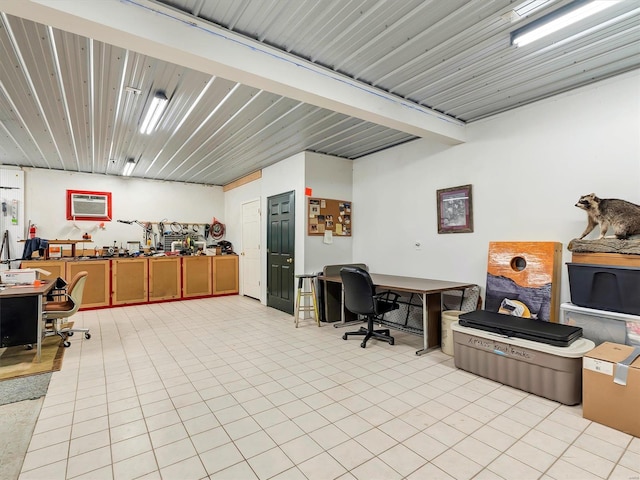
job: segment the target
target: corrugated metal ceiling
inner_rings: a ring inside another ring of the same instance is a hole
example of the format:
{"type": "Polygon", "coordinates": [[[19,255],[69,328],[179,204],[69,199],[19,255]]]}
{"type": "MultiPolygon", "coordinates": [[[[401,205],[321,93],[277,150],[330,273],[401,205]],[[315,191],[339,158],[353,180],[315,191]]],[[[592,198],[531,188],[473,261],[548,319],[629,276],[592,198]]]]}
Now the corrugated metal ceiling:
{"type": "MultiPolygon", "coordinates": [[[[9,1],[1,0],[0,33],[0,163],[103,174],[119,174],[128,157],[138,161],[133,177],[222,185],[304,150],[352,159],[414,139],[415,135],[316,105],[183,66],[14,15],[9,1]],[[160,89],[171,100],[158,128],[150,137],[138,133],[139,122],[152,96],[160,89]]],[[[510,32],[570,2],[546,0],[509,1],[415,0],[262,0],[122,0],[128,7],[154,9],[166,16],[179,15],[233,32],[333,71],[349,79],[467,123],[640,67],[640,0],[623,0],[592,18],[524,48],[510,46],[510,32]]],[[[35,0],[33,7],[52,5],[52,0],[35,0]]]]}

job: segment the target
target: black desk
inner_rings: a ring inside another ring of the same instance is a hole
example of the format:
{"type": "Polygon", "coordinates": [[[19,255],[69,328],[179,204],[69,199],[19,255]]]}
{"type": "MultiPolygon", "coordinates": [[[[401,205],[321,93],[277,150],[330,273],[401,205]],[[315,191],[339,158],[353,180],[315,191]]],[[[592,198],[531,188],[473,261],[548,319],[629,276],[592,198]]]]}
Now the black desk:
{"type": "MultiPolygon", "coordinates": [[[[375,286],[381,289],[418,294],[422,301],[422,321],[423,349],[416,351],[416,355],[422,355],[431,349],[440,345],[440,333],[441,293],[450,290],[463,290],[476,284],[409,277],[370,273],[371,278],[375,286]]],[[[330,276],[318,276],[319,280],[334,283],[341,283],[341,278],[338,274],[330,276]]],[[[344,296],[342,293],[342,312],[345,313],[344,302],[344,296]]],[[[389,323],[385,323],[386,326],[394,327],[389,323]]],[[[343,316],[342,322],[345,323],[345,317],[343,316]]]]}
{"type": "Polygon", "coordinates": [[[42,281],[41,286],[25,285],[5,286],[0,291],[0,348],[21,345],[35,344],[37,349],[36,356],[36,361],[40,362],[43,331],[43,297],[54,288],[54,281],[42,281]]]}

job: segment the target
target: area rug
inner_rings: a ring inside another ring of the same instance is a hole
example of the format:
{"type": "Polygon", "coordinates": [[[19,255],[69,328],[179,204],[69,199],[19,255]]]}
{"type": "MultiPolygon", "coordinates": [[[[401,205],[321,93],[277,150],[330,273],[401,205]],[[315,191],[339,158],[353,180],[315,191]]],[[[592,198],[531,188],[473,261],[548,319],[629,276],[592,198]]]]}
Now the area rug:
{"type": "Polygon", "coordinates": [[[59,335],[43,338],[40,362],[36,362],[36,347],[30,350],[22,346],[11,347],[0,349],[0,405],[30,399],[38,398],[46,394],[51,376],[51,372],[61,370],[65,348],[62,346],[59,335]]]}

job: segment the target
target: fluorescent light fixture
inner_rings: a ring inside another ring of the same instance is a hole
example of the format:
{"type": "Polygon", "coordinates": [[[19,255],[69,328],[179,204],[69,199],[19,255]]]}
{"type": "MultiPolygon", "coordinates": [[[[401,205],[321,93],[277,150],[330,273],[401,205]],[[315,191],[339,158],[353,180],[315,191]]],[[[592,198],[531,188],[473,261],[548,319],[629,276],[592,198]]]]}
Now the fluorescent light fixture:
{"type": "Polygon", "coordinates": [[[135,160],[133,158],[129,158],[126,162],[123,171],[123,176],[130,176],[135,168],[136,164],[135,160]]]}
{"type": "Polygon", "coordinates": [[[156,127],[168,103],[168,100],[164,93],[157,91],[152,100],[145,116],[141,124],[140,133],[145,134],[150,134],[156,127]]]}
{"type": "Polygon", "coordinates": [[[520,47],[526,45],[584,19],[605,9],[618,3],[616,0],[577,0],[565,6],[532,22],[525,26],[512,32],[511,37],[511,44],[520,47]]]}

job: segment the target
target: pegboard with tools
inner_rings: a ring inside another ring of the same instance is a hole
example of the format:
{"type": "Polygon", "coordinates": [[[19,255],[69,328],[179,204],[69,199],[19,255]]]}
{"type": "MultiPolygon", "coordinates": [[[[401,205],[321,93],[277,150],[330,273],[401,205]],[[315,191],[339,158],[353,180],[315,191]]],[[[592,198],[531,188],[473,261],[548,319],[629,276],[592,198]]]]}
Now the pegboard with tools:
{"type": "Polygon", "coordinates": [[[222,239],[224,235],[225,228],[223,224],[214,218],[212,224],[196,223],[190,223],[171,221],[165,219],[158,222],[154,222],[133,220],[117,220],[118,222],[133,225],[137,225],[142,228],[142,245],[165,252],[171,251],[171,246],[172,242],[185,242],[188,238],[191,243],[199,242],[203,242],[207,243],[211,240],[216,241],[222,239]]]}

